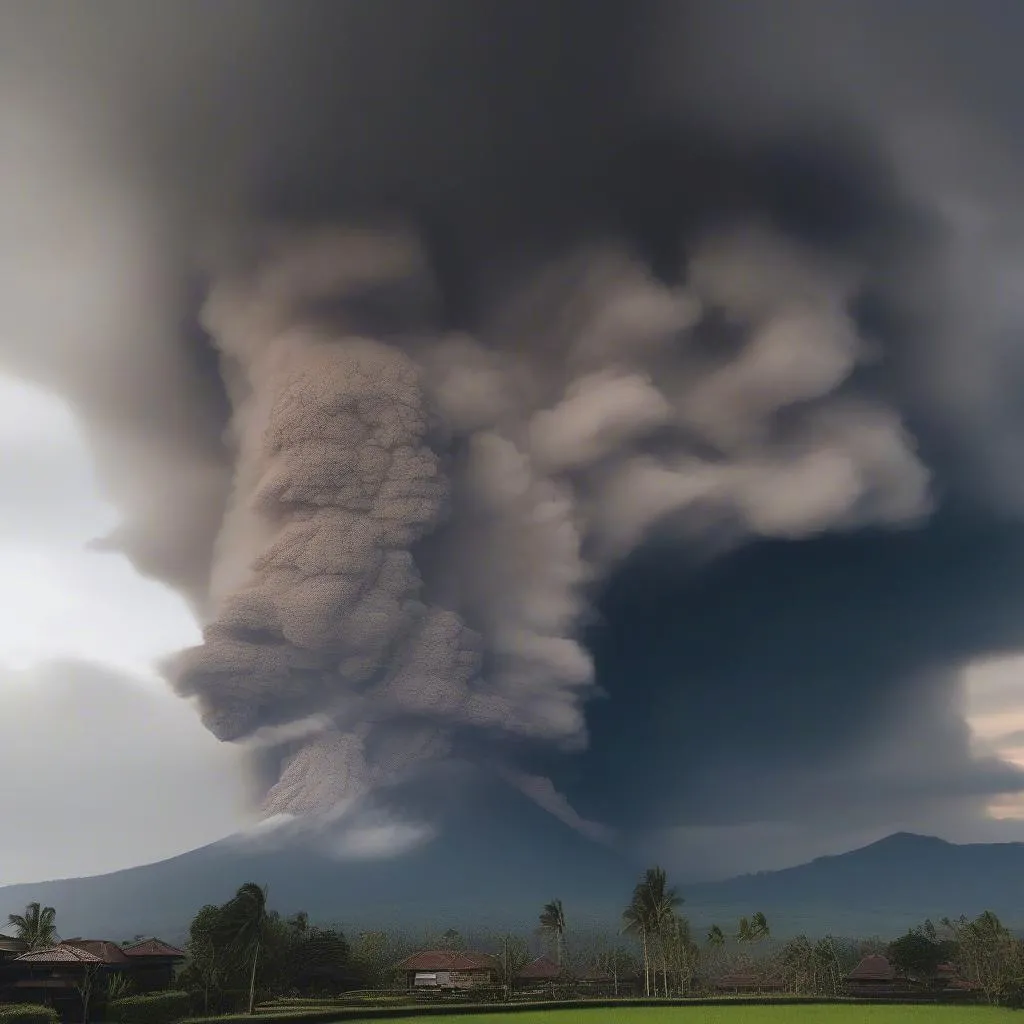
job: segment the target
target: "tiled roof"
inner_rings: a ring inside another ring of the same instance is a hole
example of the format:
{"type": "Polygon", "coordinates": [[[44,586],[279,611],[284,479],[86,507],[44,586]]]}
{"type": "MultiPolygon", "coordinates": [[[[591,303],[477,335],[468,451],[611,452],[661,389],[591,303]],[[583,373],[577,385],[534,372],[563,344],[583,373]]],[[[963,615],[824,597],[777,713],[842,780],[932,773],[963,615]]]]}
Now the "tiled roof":
{"type": "Polygon", "coordinates": [[[74,938],[64,940],[63,945],[73,947],[90,953],[97,957],[105,964],[126,964],[130,962],[129,958],[117,943],[107,940],[74,938]]]}
{"type": "Polygon", "coordinates": [[[187,955],[185,951],[172,946],[158,938],[154,937],[129,944],[122,947],[124,952],[131,957],[144,957],[183,958],[187,955]]]}
{"type": "Polygon", "coordinates": [[[14,962],[55,963],[103,963],[102,958],[87,950],[63,943],[56,946],[43,949],[33,950],[16,957],[14,962]]]}
{"type": "Polygon", "coordinates": [[[414,954],[395,966],[398,971],[471,971],[492,970],[495,966],[495,960],[488,955],[466,951],[438,950],[426,950],[414,954]]]}
{"type": "Polygon", "coordinates": [[[886,982],[893,981],[895,977],[895,972],[887,958],[880,955],[871,955],[863,958],[860,962],[847,976],[848,981],[871,981],[886,982]]]}
{"type": "Polygon", "coordinates": [[[561,968],[548,957],[542,956],[527,964],[517,972],[517,978],[524,980],[550,980],[558,978],[563,973],[561,968]]]}

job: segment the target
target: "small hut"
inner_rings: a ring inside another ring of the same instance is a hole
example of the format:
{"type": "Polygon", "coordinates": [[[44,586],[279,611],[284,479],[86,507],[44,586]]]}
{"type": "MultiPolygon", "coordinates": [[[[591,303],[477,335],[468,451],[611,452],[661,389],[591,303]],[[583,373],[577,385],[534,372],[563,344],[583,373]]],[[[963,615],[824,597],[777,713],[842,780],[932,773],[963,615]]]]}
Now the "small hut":
{"type": "Polygon", "coordinates": [[[492,985],[497,969],[497,962],[490,955],[465,951],[441,950],[425,950],[414,954],[395,966],[395,970],[405,975],[406,987],[410,989],[466,989],[492,985]]]}

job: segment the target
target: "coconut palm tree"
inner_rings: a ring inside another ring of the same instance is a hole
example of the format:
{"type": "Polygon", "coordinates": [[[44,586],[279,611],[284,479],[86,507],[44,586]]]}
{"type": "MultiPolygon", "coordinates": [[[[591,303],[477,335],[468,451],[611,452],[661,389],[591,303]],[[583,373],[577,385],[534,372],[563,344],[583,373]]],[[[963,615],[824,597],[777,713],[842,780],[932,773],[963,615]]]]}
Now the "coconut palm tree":
{"type": "Polygon", "coordinates": [[[51,907],[41,907],[40,902],[33,902],[26,906],[24,915],[8,914],[8,925],[16,928],[16,937],[25,942],[30,950],[44,948],[55,945],[60,940],[55,927],[55,910],[51,907]]]}
{"type": "Polygon", "coordinates": [[[707,943],[713,947],[722,947],[725,942],[725,936],[723,930],[717,924],[713,924],[708,931],[706,938],[707,943]]]}
{"type": "Polygon", "coordinates": [[[648,933],[648,917],[641,889],[641,885],[637,885],[630,903],[623,912],[623,932],[640,938],[645,980],[645,995],[650,996],[650,979],[648,945],[647,939],[648,933]]]}
{"type": "Polygon", "coordinates": [[[650,934],[657,937],[662,960],[663,977],[666,994],[668,989],[666,942],[677,908],[683,901],[676,888],[668,886],[666,872],[660,867],[656,866],[646,870],[642,884],[643,896],[648,912],[648,922],[650,934]]]}
{"type": "Polygon", "coordinates": [[[564,909],[560,899],[556,899],[545,904],[539,917],[540,926],[542,931],[555,938],[556,962],[561,968],[564,938],[566,927],[564,909]]]}
{"type": "Polygon", "coordinates": [[[656,866],[648,869],[635,888],[631,902],[623,914],[626,932],[640,937],[645,967],[645,993],[650,995],[650,945],[652,938],[660,941],[666,990],[667,986],[667,960],[664,940],[677,908],[683,901],[675,887],[668,887],[665,870],[656,866]]]}
{"type": "Polygon", "coordinates": [[[255,984],[258,961],[270,921],[267,909],[267,888],[248,881],[238,889],[234,897],[224,906],[220,924],[226,945],[244,962],[251,960],[250,991],[248,1011],[251,1016],[255,1013],[255,984]]]}

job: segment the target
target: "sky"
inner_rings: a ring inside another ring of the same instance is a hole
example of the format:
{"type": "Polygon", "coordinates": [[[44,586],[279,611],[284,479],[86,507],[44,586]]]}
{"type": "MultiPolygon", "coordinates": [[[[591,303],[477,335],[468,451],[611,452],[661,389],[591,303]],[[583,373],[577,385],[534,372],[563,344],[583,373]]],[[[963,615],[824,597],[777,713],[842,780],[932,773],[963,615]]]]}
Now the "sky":
{"type": "Polygon", "coordinates": [[[0,605],[4,610],[0,641],[0,758],[5,778],[3,814],[15,826],[5,831],[0,876],[2,883],[99,873],[150,862],[211,842],[249,823],[247,791],[237,752],[219,743],[203,729],[193,709],[172,694],[157,670],[158,660],[195,639],[199,628],[180,595],[140,575],[123,555],[92,550],[90,544],[117,524],[117,513],[99,492],[88,448],[67,405],[52,394],[9,377],[0,378],[0,459],[6,484],[0,502],[0,605]]]}
{"type": "MultiPolygon", "coordinates": [[[[966,841],[1024,839],[1024,423],[1020,403],[1024,276],[1019,38],[1024,10],[996,0],[734,2],[730,0],[503,0],[235,2],[15,0],[0,10],[0,37],[19,41],[0,73],[0,134],[16,142],[0,173],[0,732],[0,771],[25,779],[0,808],[29,824],[2,853],[0,881],[97,872],[177,854],[269,817],[336,822],[350,808],[384,815],[392,788],[464,760],[512,782],[570,826],[691,878],[791,864],[908,829],[966,841]]],[[[393,835],[433,835],[432,822],[389,820],[393,835]]]]}

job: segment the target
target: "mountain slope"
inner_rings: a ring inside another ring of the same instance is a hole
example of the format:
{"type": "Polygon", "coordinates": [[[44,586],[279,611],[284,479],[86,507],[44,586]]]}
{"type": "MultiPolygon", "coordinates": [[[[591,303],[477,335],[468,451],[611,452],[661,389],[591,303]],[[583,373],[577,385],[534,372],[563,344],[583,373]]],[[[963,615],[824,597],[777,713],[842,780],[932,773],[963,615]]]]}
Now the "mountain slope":
{"type": "Polygon", "coordinates": [[[534,927],[541,904],[557,896],[573,907],[576,919],[614,920],[636,879],[637,867],[569,828],[521,795],[511,791],[481,794],[454,819],[438,839],[395,859],[335,860],[297,843],[282,849],[252,847],[227,840],[164,861],[100,876],[0,887],[0,915],[19,910],[33,899],[57,908],[60,932],[121,939],[141,932],[181,938],[192,916],[204,903],[224,903],[245,880],[269,885],[270,906],[287,914],[305,908],[315,920],[340,922],[344,927],[462,928],[534,927]]]}
{"type": "Polygon", "coordinates": [[[686,887],[688,907],[746,914],[759,909],[774,915],[778,928],[786,932],[837,930],[850,934],[888,933],[919,923],[928,916],[937,922],[943,916],[975,915],[989,908],[1010,924],[1024,923],[1024,843],[976,844],[957,845],[934,837],[898,833],[862,848],[839,855],[823,857],[796,867],[686,887]]]}
{"type": "MultiPolygon", "coordinates": [[[[488,795],[465,809],[438,840],[396,859],[335,861],[297,844],[284,849],[258,849],[225,841],[158,863],[105,875],[0,888],[0,914],[18,910],[33,899],[56,908],[62,933],[122,939],[143,931],[181,940],[193,914],[204,903],[225,901],[244,880],[269,885],[271,906],[286,913],[305,908],[315,920],[339,922],[344,928],[397,927],[415,931],[455,927],[465,932],[501,927],[533,931],[541,903],[561,897],[575,928],[590,922],[613,930],[641,867],[586,839],[522,797],[506,792],[488,795]]],[[[974,915],[991,908],[1010,926],[1024,924],[1024,843],[955,845],[936,838],[900,833],[860,849],[783,870],[682,887],[685,911],[699,929],[714,921],[731,932],[739,916],[764,910],[777,938],[796,933],[892,936],[927,917],[974,915]]]]}

